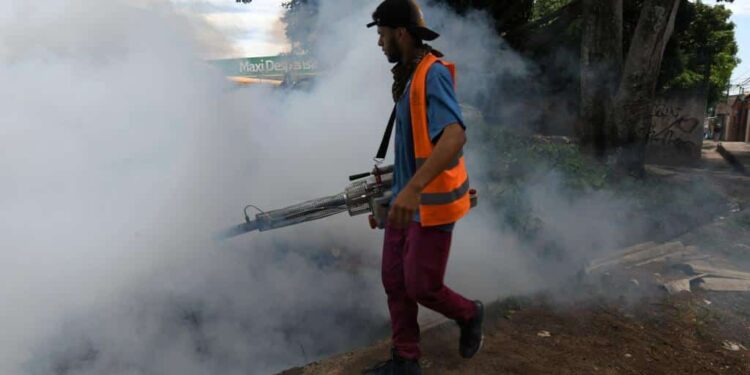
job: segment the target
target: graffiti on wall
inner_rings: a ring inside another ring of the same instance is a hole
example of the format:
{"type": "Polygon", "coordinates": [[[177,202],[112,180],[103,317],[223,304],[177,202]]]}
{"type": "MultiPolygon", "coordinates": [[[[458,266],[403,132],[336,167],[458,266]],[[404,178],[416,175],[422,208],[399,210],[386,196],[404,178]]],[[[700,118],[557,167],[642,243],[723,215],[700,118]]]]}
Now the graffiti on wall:
{"type": "Polygon", "coordinates": [[[695,137],[696,130],[700,128],[701,121],[697,118],[684,115],[679,107],[663,105],[655,106],[654,115],[654,122],[651,133],[649,137],[649,142],[654,145],[664,147],[672,147],[678,152],[683,152],[687,154],[693,154],[700,149],[700,145],[696,144],[695,137]]]}
{"type": "Polygon", "coordinates": [[[652,160],[681,162],[700,159],[703,136],[703,118],[705,103],[699,95],[682,95],[660,101],[654,108],[652,117],[653,121],[652,127],[649,137],[649,154],[652,160]]]}

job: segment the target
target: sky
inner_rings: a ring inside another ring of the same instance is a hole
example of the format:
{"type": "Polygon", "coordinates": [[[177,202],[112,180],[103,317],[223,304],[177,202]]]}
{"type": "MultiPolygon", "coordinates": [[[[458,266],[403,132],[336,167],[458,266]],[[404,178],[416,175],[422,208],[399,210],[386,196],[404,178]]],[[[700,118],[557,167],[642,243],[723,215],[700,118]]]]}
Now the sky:
{"type": "MultiPolygon", "coordinates": [[[[239,57],[275,55],[288,50],[288,45],[283,33],[283,24],[279,21],[283,11],[281,5],[284,0],[256,0],[249,4],[236,3],[230,0],[171,0],[177,7],[184,11],[204,19],[212,25],[231,42],[234,49],[220,57],[239,57]]],[[[739,47],[739,56],[742,61],[735,70],[732,77],[732,83],[737,84],[750,78],[750,0],[737,0],[732,4],[725,5],[734,12],[732,20],[736,25],[736,36],[739,47]]],[[[716,0],[709,0],[704,3],[715,4],[716,0]]]]}
{"type": "Polygon", "coordinates": [[[284,30],[280,18],[283,13],[282,4],[285,0],[256,0],[249,4],[236,3],[232,0],[169,0],[181,10],[195,16],[200,17],[212,25],[222,34],[233,43],[234,49],[229,55],[220,57],[247,57],[276,55],[288,50],[288,44],[284,36],[284,30]]]}

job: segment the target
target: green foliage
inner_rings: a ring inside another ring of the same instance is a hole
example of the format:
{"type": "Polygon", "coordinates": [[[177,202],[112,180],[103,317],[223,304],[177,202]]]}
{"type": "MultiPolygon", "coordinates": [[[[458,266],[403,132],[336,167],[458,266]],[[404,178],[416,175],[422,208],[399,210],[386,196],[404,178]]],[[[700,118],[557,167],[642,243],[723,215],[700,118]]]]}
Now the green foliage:
{"type": "Polygon", "coordinates": [[[491,205],[501,207],[502,222],[510,229],[524,238],[532,240],[543,227],[541,220],[533,215],[530,198],[528,194],[528,186],[540,178],[552,174],[557,174],[561,180],[563,193],[572,197],[591,190],[601,189],[607,186],[608,171],[606,167],[590,159],[581,153],[575,144],[567,142],[562,138],[530,137],[498,125],[483,125],[479,138],[483,140],[477,144],[473,144],[478,154],[486,156],[480,169],[483,174],[480,178],[485,184],[478,187],[483,199],[487,199],[491,205]]]}
{"type": "Polygon", "coordinates": [[[683,1],[675,26],[675,32],[665,54],[665,59],[660,78],[660,87],[665,90],[674,89],[688,89],[708,87],[708,106],[712,105],[718,100],[729,83],[732,72],[739,62],[737,57],[738,47],[735,38],[735,25],[730,21],[731,11],[722,6],[711,6],[700,3],[695,3],[683,1]]]}
{"type": "Polygon", "coordinates": [[[490,163],[495,170],[493,175],[506,181],[517,182],[526,180],[531,175],[552,171],[559,173],[566,188],[576,193],[588,189],[602,189],[606,184],[608,174],[605,167],[583,155],[577,145],[562,137],[541,137],[520,135],[512,130],[495,125],[495,129],[489,137],[490,141],[484,146],[487,155],[492,154],[490,163]],[[517,168],[523,165],[523,171],[517,168]]]}
{"type": "Polygon", "coordinates": [[[544,167],[554,170],[562,174],[566,187],[575,191],[582,191],[586,189],[598,189],[602,188],[606,185],[607,177],[607,173],[605,168],[589,159],[585,158],[576,145],[572,144],[561,144],[537,141],[529,145],[530,157],[534,160],[540,163],[544,163],[544,167]]]}
{"type": "Polygon", "coordinates": [[[571,2],[571,0],[535,0],[533,5],[532,14],[532,20],[537,20],[549,15],[560,9],[571,2]]]}

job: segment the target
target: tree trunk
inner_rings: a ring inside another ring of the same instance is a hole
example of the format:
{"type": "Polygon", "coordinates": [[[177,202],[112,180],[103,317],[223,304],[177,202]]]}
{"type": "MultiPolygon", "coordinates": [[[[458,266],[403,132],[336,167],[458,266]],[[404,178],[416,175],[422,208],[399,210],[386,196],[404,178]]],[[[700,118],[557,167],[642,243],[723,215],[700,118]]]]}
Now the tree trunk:
{"type": "Polygon", "coordinates": [[[623,0],[583,0],[583,30],[581,46],[581,68],[580,117],[577,130],[578,136],[584,151],[594,154],[601,158],[605,157],[607,148],[614,145],[617,135],[606,114],[611,113],[612,99],[618,86],[622,68],[623,48],[622,36],[623,32],[623,0]]]}
{"type": "Polygon", "coordinates": [[[617,131],[616,172],[629,174],[641,178],[644,173],[646,147],[652,123],[652,113],[656,86],[666,45],[672,34],[674,23],[680,0],[646,0],[633,36],[624,66],[622,77],[613,107],[613,123],[617,131]]]}

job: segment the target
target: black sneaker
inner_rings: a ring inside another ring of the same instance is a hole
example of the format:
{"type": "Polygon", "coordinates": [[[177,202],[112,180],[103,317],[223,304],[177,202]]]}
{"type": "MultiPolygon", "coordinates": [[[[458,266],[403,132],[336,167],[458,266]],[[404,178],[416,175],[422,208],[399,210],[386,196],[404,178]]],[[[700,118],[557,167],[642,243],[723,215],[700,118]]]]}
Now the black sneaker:
{"type": "Polygon", "coordinates": [[[391,350],[391,359],[380,363],[369,369],[363,371],[362,374],[373,375],[421,375],[421,369],[417,360],[412,360],[400,357],[393,347],[391,350]]]}
{"type": "Polygon", "coordinates": [[[483,304],[477,300],[474,303],[477,310],[477,314],[473,319],[466,321],[457,321],[460,328],[459,354],[464,358],[471,358],[481,349],[483,342],[482,326],[484,311],[483,304]]]}

